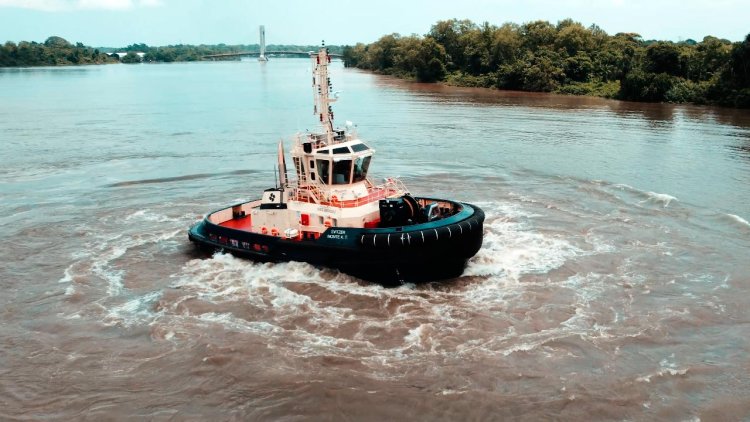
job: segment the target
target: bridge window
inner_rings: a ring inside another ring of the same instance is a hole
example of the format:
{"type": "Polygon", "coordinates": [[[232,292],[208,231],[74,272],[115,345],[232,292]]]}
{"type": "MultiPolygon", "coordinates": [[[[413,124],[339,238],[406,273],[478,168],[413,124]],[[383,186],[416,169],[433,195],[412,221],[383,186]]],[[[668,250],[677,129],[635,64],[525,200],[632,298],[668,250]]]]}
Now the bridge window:
{"type": "Polygon", "coordinates": [[[354,167],[353,182],[357,182],[365,180],[369,167],[371,159],[371,156],[367,156],[365,157],[361,157],[355,160],[354,167]]]}
{"type": "Polygon", "coordinates": [[[333,149],[333,154],[346,154],[350,153],[350,150],[346,147],[341,147],[333,149]]]}
{"type": "Polygon", "coordinates": [[[352,161],[350,160],[342,160],[338,161],[335,161],[333,165],[333,184],[347,184],[351,183],[350,177],[351,179],[352,161]]]}
{"type": "Polygon", "coordinates": [[[359,152],[364,151],[369,149],[369,147],[364,144],[360,143],[356,144],[351,145],[351,149],[355,152],[359,152]]]}
{"type": "Polygon", "coordinates": [[[329,184],[329,175],[330,161],[326,160],[318,159],[317,162],[317,171],[320,181],[325,184],[329,184]]]}

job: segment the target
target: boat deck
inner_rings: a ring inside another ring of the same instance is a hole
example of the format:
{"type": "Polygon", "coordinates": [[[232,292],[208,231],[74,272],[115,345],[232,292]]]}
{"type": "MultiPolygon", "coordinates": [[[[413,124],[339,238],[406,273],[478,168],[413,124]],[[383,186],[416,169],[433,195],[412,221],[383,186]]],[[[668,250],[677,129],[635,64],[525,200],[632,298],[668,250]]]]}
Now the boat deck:
{"type": "Polygon", "coordinates": [[[250,215],[235,219],[231,219],[226,221],[219,224],[220,226],[235,229],[246,231],[252,231],[252,220],[250,215]]]}

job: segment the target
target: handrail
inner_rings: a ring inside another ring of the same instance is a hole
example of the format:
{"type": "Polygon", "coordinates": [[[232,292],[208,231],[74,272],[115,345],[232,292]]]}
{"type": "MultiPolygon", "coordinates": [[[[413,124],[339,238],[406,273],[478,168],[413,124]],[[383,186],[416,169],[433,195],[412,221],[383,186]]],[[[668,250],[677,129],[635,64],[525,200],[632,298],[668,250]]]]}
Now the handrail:
{"type": "Polygon", "coordinates": [[[368,194],[358,198],[347,200],[342,200],[334,199],[335,195],[325,195],[317,184],[307,184],[301,187],[296,179],[291,181],[286,185],[292,188],[291,200],[303,202],[312,203],[339,208],[354,208],[390,197],[402,196],[409,193],[402,181],[396,178],[387,178],[383,184],[375,186],[369,178],[366,181],[368,194]]]}

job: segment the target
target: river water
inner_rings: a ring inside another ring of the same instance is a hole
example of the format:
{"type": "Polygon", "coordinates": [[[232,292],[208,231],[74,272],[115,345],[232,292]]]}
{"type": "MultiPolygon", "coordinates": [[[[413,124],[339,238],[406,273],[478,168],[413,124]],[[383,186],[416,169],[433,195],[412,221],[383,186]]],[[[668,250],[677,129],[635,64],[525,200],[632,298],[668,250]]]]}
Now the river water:
{"type": "Polygon", "coordinates": [[[750,417],[750,114],[747,110],[629,103],[590,98],[463,89],[404,82],[334,65],[332,80],[340,98],[334,108],[338,121],[351,120],[377,153],[370,173],[401,177],[413,193],[464,200],[480,205],[487,214],[483,247],[460,278],[437,284],[385,288],[301,263],[259,264],[225,255],[202,256],[187,242],[186,229],[210,210],[256,196],[273,182],[273,160],[277,140],[314,126],[309,62],[301,59],[276,59],[264,64],[253,61],[0,70],[0,420],[107,420],[114,419],[193,420],[494,420],[498,419],[633,420],[742,420],[750,417]]]}

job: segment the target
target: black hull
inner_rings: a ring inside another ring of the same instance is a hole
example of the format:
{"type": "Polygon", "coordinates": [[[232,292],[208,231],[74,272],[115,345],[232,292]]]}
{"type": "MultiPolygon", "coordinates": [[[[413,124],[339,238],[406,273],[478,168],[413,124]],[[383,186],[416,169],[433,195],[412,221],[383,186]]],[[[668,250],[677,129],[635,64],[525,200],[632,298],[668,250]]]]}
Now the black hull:
{"type": "Polygon", "coordinates": [[[207,218],[193,226],[188,233],[189,239],[207,251],[223,250],[234,255],[261,261],[299,261],[321,266],[333,268],[362,279],[387,284],[398,284],[406,282],[421,282],[453,278],[461,275],[469,258],[475,255],[482,245],[484,213],[477,206],[461,203],[461,211],[454,215],[440,220],[422,224],[383,229],[374,229],[331,227],[317,240],[291,240],[224,227],[211,223],[207,218]]]}

